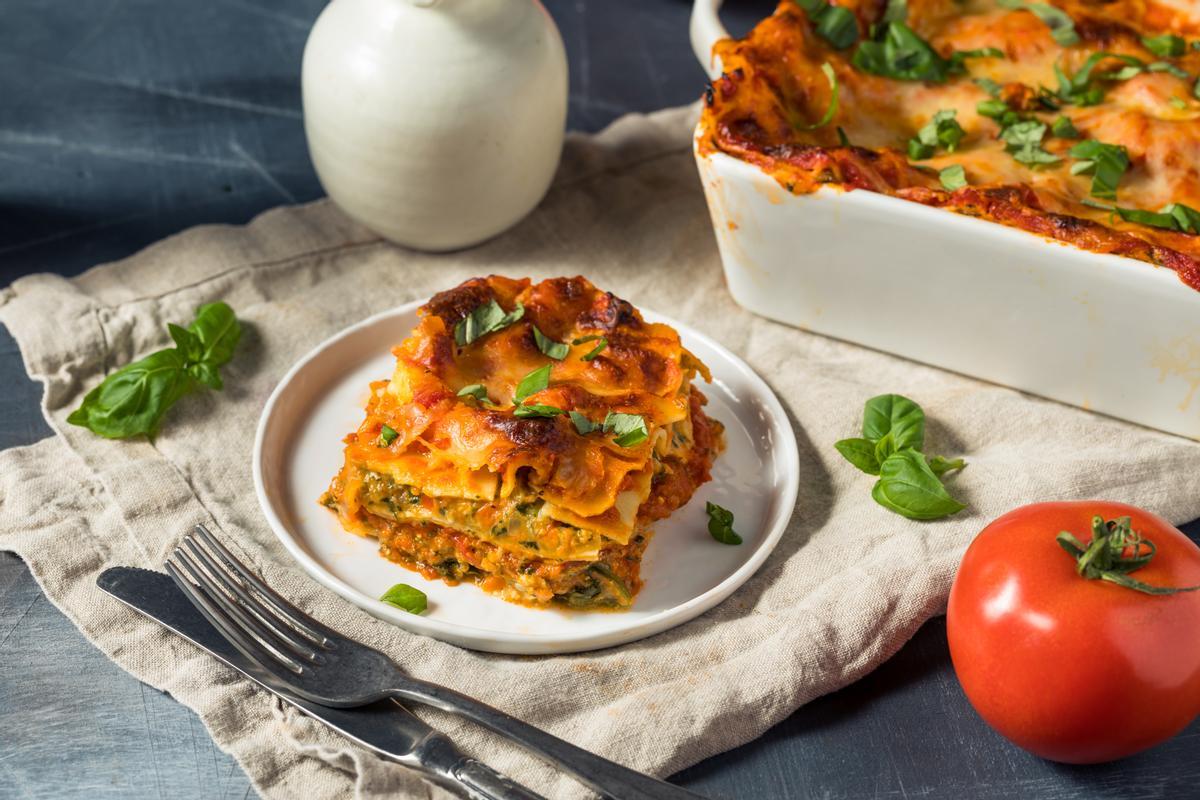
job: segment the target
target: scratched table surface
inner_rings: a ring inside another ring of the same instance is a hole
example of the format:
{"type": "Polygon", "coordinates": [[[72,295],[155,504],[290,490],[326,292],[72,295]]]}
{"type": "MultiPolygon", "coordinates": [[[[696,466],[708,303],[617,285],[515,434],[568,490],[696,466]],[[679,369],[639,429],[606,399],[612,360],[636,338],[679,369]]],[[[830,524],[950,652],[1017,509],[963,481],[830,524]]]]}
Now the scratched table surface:
{"type": "MultiPolygon", "coordinates": [[[[303,43],[323,0],[4,0],[0,55],[0,285],[37,270],[74,275],[95,264],[121,258],[173,232],[201,223],[243,223],[268,207],[316,199],[323,194],[310,165],[302,132],[298,78],[303,43]]],[[[673,778],[698,792],[724,798],[1133,798],[1195,797],[1200,779],[1200,725],[1194,724],[1168,744],[1120,763],[1086,768],[1056,765],[1027,755],[993,734],[974,714],[955,682],[945,641],[944,620],[932,620],[890,661],[858,684],[811,703],[753,743],[699,764],[673,778]]],[[[98,653],[42,595],[19,559],[0,552],[0,798],[228,798],[254,794],[238,765],[214,746],[197,717],[168,696],[138,683],[98,653]]],[[[545,0],[563,34],[571,65],[570,126],[595,131],[621,114],[686,103],[699,95],[704,79],[686,44],[688,0],[545,0]]],[[[13,339],[0,327],[0,447],[24,446],[51,434],[38,411],[39,388],[25,376],[13,339]]],[[[724,13],[732,30],[742,32],[773,5],[767,0],[730,0],[724,13]]]]}

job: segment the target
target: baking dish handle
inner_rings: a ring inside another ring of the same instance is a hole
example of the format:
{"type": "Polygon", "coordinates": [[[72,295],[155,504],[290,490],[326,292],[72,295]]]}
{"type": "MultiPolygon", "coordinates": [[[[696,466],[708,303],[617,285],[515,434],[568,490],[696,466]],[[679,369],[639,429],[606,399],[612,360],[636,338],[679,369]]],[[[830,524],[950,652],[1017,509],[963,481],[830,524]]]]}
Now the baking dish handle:
{"type": "Polygon", "coordinates": [[[692,48],[701,65],[711,78],[719,77],[722,71],[719,60],[712,53],[713,45],[718,41],[730,36],[718,18],[718,12],[723,0],[694,0],[690,21],[689,31],[692,48]]]}

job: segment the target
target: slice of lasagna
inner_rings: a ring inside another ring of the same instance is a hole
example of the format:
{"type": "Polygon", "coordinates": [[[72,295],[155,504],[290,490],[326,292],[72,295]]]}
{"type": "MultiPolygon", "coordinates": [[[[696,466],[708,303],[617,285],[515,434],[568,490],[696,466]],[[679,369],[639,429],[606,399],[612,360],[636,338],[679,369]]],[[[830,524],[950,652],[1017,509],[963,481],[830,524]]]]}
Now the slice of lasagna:
{"type": "Polygon", "coordinates": [[[619,608],[629,606],[640,588],[639,563],[651,536],[650,524],[682,506],[709,477],[710,465],[722,446],[722,425],[704,415],[705,398],[691,383],[697,373],[709,381],[707,369],[681,345],[677,332],[667,325],[646,322],[630,304],[578,277],[551,279],[538,283],[493,276],[474,279],[430,299],[414,332],[393,350],[397,360],[392,380],[373,382],[363,424],[345,439],[345,462],[321,502],[336,512],[345,530],[378,539],[382,556],[423,574],[453,584],[467,580],[509,601],[530,605],[559,603],[576,608],[619,608]]]}

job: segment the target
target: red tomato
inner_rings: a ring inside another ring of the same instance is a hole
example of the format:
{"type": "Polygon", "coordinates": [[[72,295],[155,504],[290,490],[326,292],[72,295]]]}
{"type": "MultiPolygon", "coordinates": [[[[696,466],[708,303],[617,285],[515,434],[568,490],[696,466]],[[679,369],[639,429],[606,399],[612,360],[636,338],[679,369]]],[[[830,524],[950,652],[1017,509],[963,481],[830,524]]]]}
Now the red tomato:
{"type": "Polygon", "coordinates": [[[1075,559],[1055,542],[1059,531],[1070,531],[1085,547],[1092,541],[1091,520],[1096,514],[1107,520],[1130,516],[1133,529],[1158,547],[1155,557],[1129,576],[1150,585],[1182,587],[1200,585],[1200,549],[1168,522],[1141,509],[1110,501],[1038,503],[1010,511],[986,527],[968,548],[949,597],[947,625],[951,657],[964,692],[985,721],[1017,745],[1047,759],[1071,763],[1095,763],[1124,757],[1169,739],[1200,713],[1200,590],[1160,597],[1077,575],[1075,559]]]}

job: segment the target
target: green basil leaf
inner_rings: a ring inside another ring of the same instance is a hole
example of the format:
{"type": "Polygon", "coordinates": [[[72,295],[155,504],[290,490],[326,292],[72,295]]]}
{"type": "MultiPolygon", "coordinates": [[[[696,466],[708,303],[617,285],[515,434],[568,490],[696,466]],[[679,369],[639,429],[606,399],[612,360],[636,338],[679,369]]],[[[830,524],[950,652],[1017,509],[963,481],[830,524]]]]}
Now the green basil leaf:
{"type": "Polygon", "coordinates": [[[979,115],[998,120],[1011,111],[1010,107],[1004,101],[997,98],[991,98],[978,102],[976,109],[979,115]]]}
{"type": "Polygon", "coordinates": [[[966,462],[960,458],[949,460],[939,456],[933,456],[926,459],[932,472],[939,477],[949,471],[965,469],[966,462]]]}
{"type": "Polygon", "coordinates": [[[569,414],[570,419],[578,433],[585,436],[593,432],[602,428],[602,425],[593,422],[582,414],[576,411],[570,411],[569,414]]]}
{"type": "Polygon", "coordinates": [[[168,410],[185,394],[203,386],[219,390],[223,386],[219,368],[231,359],[241,334],[241,326],[229,306],[221,301],[199,307],[195,320],[186,329],[174,324],[168,324],[168,331],[176,347],[156,352],[113,373],[86,395],[80,406],[68,418],[69,423],[87,428],[106,438],[124,438],[137,435],[154,436],[168,410]]]}
{"type": "Polygon", "coordinates": [[[395,585],[389,589],[380,597],[381,601],[414,614],[420,614],[427,610],[427,597],[425,593],[407,584],[401,583],[395,585]]]}
{"type": "Polygon", "coordinates": [[[593,341],[601,340],[605,339],[602,335],[596,334],[579,337],[570,342],[574,346],[593,341]]]}
{"type": "Polygon", "coordinates": [[[569,347],[567,344],[558,342],[547,337],[534,325],[533,332],[536,344],[542,353],[555,360],[563,360],[569,352],[569,347]]]}
{"type": "Polygon", "coordinates": [[[1200,99],[1200,77],[1198,77],[1193,87],[1192,93],[1194,98],[1200,99]]]}
{"type": "Polygon", "coordinates": [[[381,446],[385,447],[391,445],[399,435],[399,433],[388,425],[384,424],[381,428],[377,443],[381,446]]]}
{"type": "Polygon", "coordinates": [[[1168,62],[1162,61],[1149,63],[1146,67],[1146,71],[1153,73],[1166,73],[1182,80],[1189,80],[1191,77],[1189,73],[1177,66],[1168,62]]]}
{"type": "MultiPolygon", "coordinates": [[[[602,337],[597,337],[598,341],[595,347],[580,358],[585,362],[591,362],[601,354],[608,346],[608,342],[606,338],[602,337]]],[[[589,337],[585,337],[584,341],[588,340],[589,337]]]]}
{"type": "Polygon", "coordinates": [[[835,447],[841,455],[855,467],[868,474],[879,475],[880,464],[875,454],[875,444],[863,438],[851,438],[841,440],[835,443],[835,447]]]}
{"type": "Polygon", "coordinates": [[[1153,212],[1139,209],[1117,208],[1112,208],[1123,220],[1130,222],[1170,230],[1177,230],[1177,220],[1171,213],[1153,212]]]}
{"type": "Polygon", "coordinates": [[[881,464],[880,477],[873,488],[872,497],[882,506],[911,519],[928,520],[944,517],[961,511],[965,506],[950,496],[921,453],[913,449],[904,449],[893,454],[881,464]]]}
{"type": "Polygon", "coordinates": [[[524,308],[520,301],[516,303],[513,311],[506,313],[494,298],[474,309],[455,325],[454,332],[456,344],[461,347],[468,345],[485,335],[502,329],[520,320],[524,315],[524,308]]]}
{"type": "MultiPolygon", "coordinates": [[[[973,82],[994,98],[998,96],[1002,88],[998,82],[986,77],[973,78],[973,82]]],[[[1005,108],[1007,107],[1006,103],[1005,108]]]]}
{"type": "Polygon", "coordinates": [[[1144,47],[1156,56],[1167,58],[1174,58],[1183,55],[1187,47],[1185,39],[1173,34],[1165,33],[1158,36],[1148,37],[1143,37],[1141,41],[1144,47]]]}
{"type": "Polygon", "coordinates": [[[1067,47],[1080,43],[1080,38],[1075,29],[1073,19],[1060,9],[1047,3],[1033,2],[1026,0],[997,0],[997,4],[1003,8],[1015,10],[1026,10],[1038,17],[1050,30],[1055,41],[1062,46],[1067,47]]]}
{"type": "Polygon", "coordinates": [[[1071,167],[1071,173],[1089,175],[1093,178],[1090,192],[1092,196],[1107,199],[1116,199],[1117,186],[1131,164],[1125,146],[1108,144],[1095,140],[1086,140],[1073,146],[1069,152],[1072,157],[1079,160],[1071,167]]]}
{"type": "Polygon", "coordinates": [[[874,455],[877,462],[881,464],[899,449],[897,446],[894,436],[890,432],[879,439],[875,444],[874,455]]]}
{"type": "Polygon", "coordinates": [[[201,360],[202,347],[198,336],[189,330],[173,323],[168,323],[168,331],[182,357],[188,362],[197,362],[201,360]]]}
{"type": "Polygon", "coordinates": [[[169,349],[156,352],[109,375],[102,383],[87,394],[82,403],[67,419],[70,424],[85,427],[106,438],[124,438],[141,434],[152,436],[156,433],[165,415],[178,399],[195,388],[194,378],[187,372],[187,362],[179,349],[169,349]]]}
{"type": "Polygon", "coordinates": [[[843,49],[852,45],[858,38],[859,32],[856,18],[850,10],[843,7],[830,5],[826,0],[793,0],[797,5],[802,8],[813,26],[816,33],[836,49],[843,49]]]}
{"type": "Polygon", "coordinates": [[[827,62],[822,64],[821,68],[831,88],[831,99],[823,115],[816,123],[798,126],[803,130],[814,130],[823,127],[831,122],[837,111],[839,103],[839,86],[836,75],[831,65],[827,62]]]}
{"type": "Polygon", "coordinates": [[[1064,115],[1060,115],[1051,125],[1051,134],[1059,138],[1076,139],[1081,138],[1081,134],[1075,126],[1070,118],[1064,115]]]}
{"type": "Polygon", "coordinates": [[[852,146],[849,137],[841,126],[837,126],[836,131],[840,146],[847,147],[852,146]]]}
{"type": "Polygon", "coordinates": [[[920,406],[908,398],[894,394],[885,394],[873,398],[866,402],[862,429],[863,437],[876,443],[886,435],[891,434],[897,450],[911,447],[919,450],[923,447],[924,425],[924,414],[920,406]]]}
{"type": "Polygon", "coordinates": [[[944,83],[952,72],[951,62],[944,58],[928,43],[903,22],[894,21],[882,26],[883,36],[881,41],[869,40],[863,41],[856,50],[851,60],[853,65],[861,71],[898,80],[944,83]]]}
{"type": "Polygon", "coordinates": [[[713,539],[723,544],[730,545],[740,545],[744,541],[732,528],[734,517],[731,511],[711,502],[706,502],[706,512],[709,518],[708,525],[708,530],[713,539]]]}
{"type": "Polygon", "coordinates": [[[939,173],[939,179],[943,188],[949,191],[954,191],[968,185],[963,165],[956,164],[943,168],[939,173]]]}
{"type": "Polygon", "coordinates": [[[836,49],[844,49],[854,44],[858,39],[859,34],[857,20],[853,13],[845,7],[827,6],[825,10],[814,20],[816,33],[827,41],[836,49]]]}
{"type": "Polygon", "coordinates": [[[1061,161],[1059,157],[1045,150],[1041,144],[1049,128],[1043,123],[1031,119],[1014,122],[1001,130],[1000,138],[1006,142],[1006,149],[1017,161],[1031,166],[1055,164],[1061,161]]]}
{"type": "Polygon", "coordinates": [[[644,418],[639,415],[608,412],[602,424],[603,432],[615,434],[614,443],[622,447],[632,447],[645,441],[648,437],[648,429],[644,418]]]}
{"type": "Polygon", "coordinates": [[[907,4],[907,0],[889,0],[881,21],[885,23],[894,22],[903,22],[906,20],[908,11],[907,4]]]}
{"type": "Polygon", "coordinates": [[[545,389],[549,386],[549,379],[552,365],[548,364],[532,371],[521,380],[516,388],[514,396],[514,402],[521,403],[529,396],[545,389]]]}
{"type": "Polygon", "coordinates": [[[514,416],[521,418],[548,418],[560,415],[565,413],[563,409],[552,406],[541,404],[520,404],[514,408],[514,416]]]}
{"type": "Polygon", "coordinates": [[[492,404],[490,400],[486,386],[482,384],[471,384],[464,387],[457,392],[455,396],[462,397],[469,397],[473,398],[482,404],[492,404]]]}
{"type": "Polygon", "coordinates": [[[1162,213],[1171,215],[1176,221],[1177,226],[1180,231],[1193,234],[1200,234],[1200,211],[1180,203],[1172,203],[1161,209],[1162,213]]]}
{"type": "Polygon", "coordinates": [[[919,160],[932,156],[939,146],[944,148],[948,152],[954,152],[965,135],[965,131],[956,120],[956,110],[938,110],[929,122],[918,131],[917,136],[909,141],[908,146],[910,159],[919,160]]]}
{"type": "Polygon", "coordinates": [[[1173,107],[1180,110],[1188,110],[1188,103],[1180,97],[1173,96],[1168,99],[1169,104],[1173,107]]]}
{"type": "Polygon", "coordinates": [[[215,367],[222,366],[230,361],[242,334],[241,326],[230,306],[222,301],[201,306],[197,311],[196,318],[189,327],[189,331],[195,335],[200,345],[200,354],[198,359],[215,367]]]}

